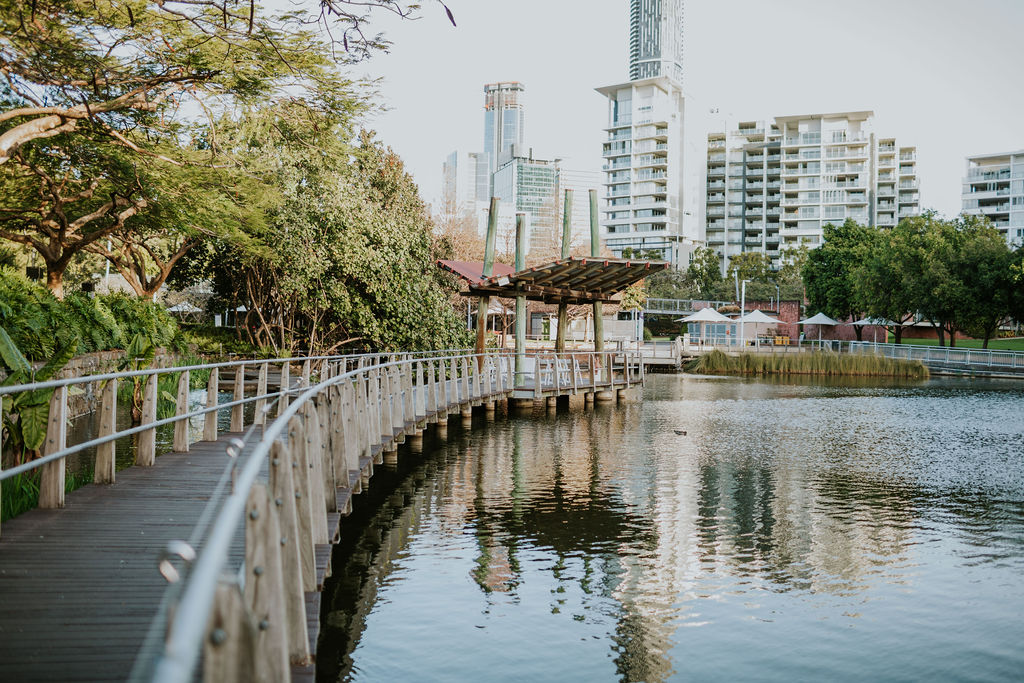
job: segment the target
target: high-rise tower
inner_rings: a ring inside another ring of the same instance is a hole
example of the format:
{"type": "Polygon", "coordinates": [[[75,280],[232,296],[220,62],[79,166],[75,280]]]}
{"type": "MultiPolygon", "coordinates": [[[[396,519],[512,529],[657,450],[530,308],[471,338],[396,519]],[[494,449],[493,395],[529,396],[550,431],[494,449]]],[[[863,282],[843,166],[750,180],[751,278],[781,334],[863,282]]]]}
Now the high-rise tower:
{"type": "Polygon", "coordinates": [[[683,0],[631,0],[630,13],[630,56],[629,75],[630,81],[665,76],[681,84],[683,79],[683,0]]]}
{"type": "Polygon", "coordinates": [[[596,89],[608,100],[608,115],[603,148],[605,193],[602,220],[602,240],[613,255],[634,254],[667,259],[677,267],[686,268],[693,246],[693,239],[686,236],[683,216],[690,215],[684,203],[684,127],[685,99],[682,90],[682,0],[631,0],[629,81],[596,89]]]}
{"type": "Polygon", "coordinates": [[[489,158],[489,171],[492,175],[502,163],[510,158],[513,145],[525,146],[525,112],[523,98],[525,88],[520,82],[502,82],[484,85],[485,103],[484,152],[489,158]]]}

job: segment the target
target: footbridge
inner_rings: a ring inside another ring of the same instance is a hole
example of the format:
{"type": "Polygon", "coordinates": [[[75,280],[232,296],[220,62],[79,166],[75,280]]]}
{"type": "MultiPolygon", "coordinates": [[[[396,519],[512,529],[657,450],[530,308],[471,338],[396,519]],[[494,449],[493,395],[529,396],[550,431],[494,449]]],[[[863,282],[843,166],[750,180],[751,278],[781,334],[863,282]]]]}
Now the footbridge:
{"type": "Polygon", "coordinates": [[[38,484],[38,504],[3,524],[0,534],[0,680],[265,681],[314,680],[321,588],[330,571],[330,549],[341,535],[354,498],[371,485],[375,467],[398,460],[401,444],[421,439],[428,428],[444,438],[453,417],[458,428],[472,428],[474,413],[491,418],[498,411],[551,406],[579,395],[582,408],[622,399],[645,378],[638,352],[585,352],[524,354],[441,352],[238,361],[97,375],[0,388],[5,408],[18,396],[50,396],[43,455],[0,472],[4,497],[29,480],[38,484]],[[84,442],[68,444],[68,396],[91,385],[99,395],[98,435],[84,442]],[[94,451],[89,485],[68,492],[67,462],[94,451]],[[118,396],[139,397],[142,419],[136,424],[119,424],[118,396]],[[134,460],[119,463],[118,444],[133,447],[134,460]],[[170,431],[170,451],[161,454],[158,435],[170,431]]]}

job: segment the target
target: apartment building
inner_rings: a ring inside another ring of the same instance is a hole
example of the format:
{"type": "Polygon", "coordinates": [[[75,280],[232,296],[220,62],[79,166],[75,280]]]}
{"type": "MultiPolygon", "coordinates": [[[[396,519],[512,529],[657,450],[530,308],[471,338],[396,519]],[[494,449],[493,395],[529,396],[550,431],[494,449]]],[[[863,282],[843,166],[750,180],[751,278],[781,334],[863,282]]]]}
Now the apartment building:
{"type": "Polygon", "coordinates": [[[683,243],[682,221],[683,177],[683,130],[684,100],[680,85],[670,78],[655,77],[599,88],[598,92],[608,98],[608,125],[602,154],[604,158],[604,200],[602,224],[602,239],[615,256],[621,256],[625,249],[643,252],[679,265],[683,262],[680,248],[683,243]]]}
{"type": "Polygon", "coordinates": [[[897,145],[895,138],[879,136],[874,131],[873,111],[778,117],[769,121],[745,121],[723,132],[708,135],[705,236],[707,245],[719,254],[724,272],[730,257],[749,250],[767,254],[779,268],[784,250],[803,244],[813,247],[822,244],[824,225],[852,219],[865,225],[891,228],[899,219],[920,213],[915,147],[897,145]]]}
{"type": "Polygon", "coordinates": [[[964,213],[987,216],[995,227],[1003,233],[1011,246],[1024,245],[1024,149],[1015,152],[968,157],[962,192],[962,209],[964,213]]]}

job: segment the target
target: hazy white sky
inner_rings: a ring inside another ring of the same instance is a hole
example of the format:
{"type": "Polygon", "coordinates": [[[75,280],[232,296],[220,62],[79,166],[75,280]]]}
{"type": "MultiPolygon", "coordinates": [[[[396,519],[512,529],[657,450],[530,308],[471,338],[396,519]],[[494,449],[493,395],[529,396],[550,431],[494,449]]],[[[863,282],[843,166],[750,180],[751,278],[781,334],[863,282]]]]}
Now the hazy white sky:
{"type": "MultiPolygon", "coordinates": [[[[1024,149],[1024,0],[685,0],[685,90],[688,97],[687,137],[704,135],[714,123],[710,108],[739,121],[795,114],[871,109],[876,113],[876,131],[917,147],[922,205],[950,215],[960,212],[960,186],[966,155],[1024,149]]],[[[452,28],[439,5],[424,1],[423,19],[409,23],[381,16],[375,25],[395,43],[391,51],[357,67],[357,73],[382,78],[380,90],[389,110],[370,121],[383,140],[402,156],[428,202],[440,195],[441,162],[453,149],[476,151],[483,147],[483,84],[514,79],[526,85],[527,142],[541,158],[563,157],[569,167],[598,171],[606,114],[604,100],[593,88],[627,80],[628,0],[447,0],[459,26],[452,28]]]]}

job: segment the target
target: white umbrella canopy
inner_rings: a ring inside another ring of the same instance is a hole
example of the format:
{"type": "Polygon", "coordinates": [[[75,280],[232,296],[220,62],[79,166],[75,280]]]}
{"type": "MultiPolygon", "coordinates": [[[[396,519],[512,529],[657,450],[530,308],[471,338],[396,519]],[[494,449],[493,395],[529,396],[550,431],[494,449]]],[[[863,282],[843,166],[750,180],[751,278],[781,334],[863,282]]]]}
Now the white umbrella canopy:
{"type": "Polygon", "coordinates": [[[779,319],[769,316],[758,309],[755,310],[739,318],[738,320],[745,323],[764,324],[773,324],[782,322],[779,319]]]}
{"type": "Polygon", "coordinates": [[[729,318],[712,308],[703,308],[687,317],[675,320],[678,322],[715,322],[719,323],[724,322],[733,322],[733,319],[729,318]]]}
{"type": "Polygon", "coordinates": [[[170,312],[193,313],[202,312],[202,309],[193,305],[188,302],[182,302],[167,309],[170,312]]]}
{"type": "Polygon", "coordinates": [[[823,313],[819,313],[810,318],[798,321],[798,324],[820,325],[829,326],[836,326],[841,324],[823,313]]]}

